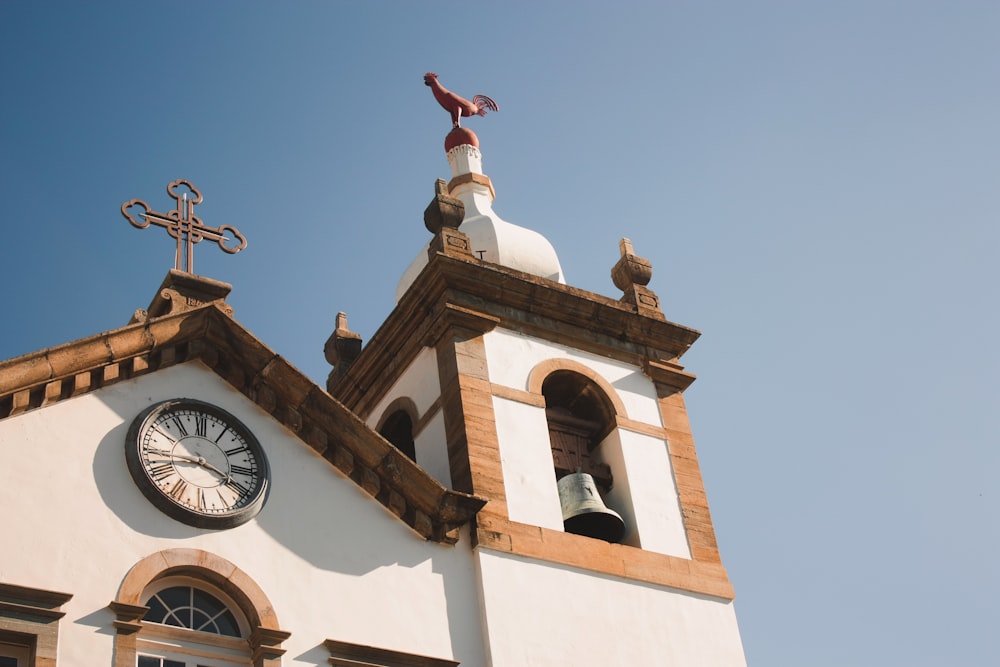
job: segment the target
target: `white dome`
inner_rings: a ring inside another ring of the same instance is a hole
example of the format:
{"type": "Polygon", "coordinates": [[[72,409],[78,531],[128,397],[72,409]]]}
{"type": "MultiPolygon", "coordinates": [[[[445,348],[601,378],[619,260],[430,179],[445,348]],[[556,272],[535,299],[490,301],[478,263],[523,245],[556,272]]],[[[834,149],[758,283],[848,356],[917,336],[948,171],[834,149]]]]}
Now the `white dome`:
{"type": "MultiPolygon", "coordinates": [[[[452,173],[450,195],[461,200],[465,208],[464,218],[458,229],[469,237],[473,254],[476,258],[566,284],[554,247],[544,236],[532,230],[502,220],[492,209],[494,193],[488,178],[482,175],[482,160],[480,150],[473,145],[463,144],[453,148],[447,153],[452,173]]],[[[426,245],[406,270],[397,285],[396,298],[397,303],[429,260],[426,245]]]]}

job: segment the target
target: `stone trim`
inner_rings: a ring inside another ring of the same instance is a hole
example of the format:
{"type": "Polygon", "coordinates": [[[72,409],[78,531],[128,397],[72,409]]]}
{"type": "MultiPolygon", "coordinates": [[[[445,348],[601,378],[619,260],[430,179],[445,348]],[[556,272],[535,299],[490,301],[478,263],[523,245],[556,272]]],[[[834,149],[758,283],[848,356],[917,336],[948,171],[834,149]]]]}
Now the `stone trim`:
{"type": "Polygon", "coordinates": [[[668,440],[668,433],[663,427],[652,425],[623,417],[616,416],[615,423],[616,428],[654,437],[664,440],[668,440]]]}
{"type": "Polygon", "coordinates": [[[666,396],[678,391],[685,391],[694,381],[697,377],[685,371],[682,366],[674,362],[669,362],[646,360],[643,365],[643,372],[655,382],[659,396],[666,396]]]}
{"type": "Polygon", "coordinates": [[[721,559],[696,450],[683,396],[680,389],[672,389],[657,382],[657,392],[661,397],[658,401],[667,436],[668,449],[686,534],[693,559],[714,563],[721,563],[721,559]]]}
{"type": "Polygon", "coordinates": [[[490,388],[491,392],[494,396],[536,407],[545,408],[545,398],[539,393],[534,393],[494,383],[491,383],[490,388]]]}
{"type": "Polygon", "coordinates": [[[141,619],[149,609],[141,604],[144,591],[155,581],[171,576],[187,576],[210,583],[226,593],[238,606],[252,628],[248,641],[254,667],[280,667],[280,658],[285,652],[281,645],[291,634],[279,628],[276,615],[268,598],[252,578],[228,560],[202,550],[190,549],[167,549],[150,555],[135,564],[126,575],[121,584],[116,598],[108,606],[115,615],[115,667],[134,667],[136,660],[137,642],[145,625],[141,619]]]}
{"type": "Polygon", "coordinates": [[[414,437],[416,438],[428,425],[441,409],[441,404],[440,397],[437,397],[428,408],[426,412],[418,420],[414,422],[414,437]]]}
{"type": "Polygon", "coordinates": [[[692,560],[653,552],[622,544],[614,544],[561,531],[515,522],[485,511],[477,518],[476,547],[513,554],[627,579],[701,594],[727,600],[735,599],[734,592],[726,571],[721,563],[702,560],[692,560]]]}
{"type": "Polygon", "coordinates": [[[416,437],[416,426],[420,420],[419,417],[419,412],[415,403],[409,396],[399,396],[388,404],[383,410],[380,416],[375,429],[376,432],[381,432],[386,420],[392,415],[400,411],[405,412],[409,417],[414,427],[414,431],[413,436],[416,437]]]}
{"type": "Polygon", "coordinates": [[[487,366],[485,344],[482,336],[468,338],[465,333],[455,330],[449,335],[442,335],[437,346],[439,379],[451,476],[454,487],[489,499],[488,511],[506,516],[507,509],[496,424],[487,366]]]}
{"type": "Polygon", "coordinates": [[[435,658],[335,640],[327,639],[323,644],[331,654],[328,663],[336,667],[456,667],[461,663],[450,659],[435,658]]]}
{"type": "Polygon", "coordinates": [[[66,613],[60,608],[72,598],[72,594],[63,593],[4,583],[0,583],[0,640],[7,638],[18,644],[27,644],[33,657],[32,667],[55,667],[57,655],[59,621],[66,613]]]}
{"type": "Polygon", "coordinates": [[[150,319],[94,336],[0,362],[0,420],[180,363],[199,361],[268,413],[347,476],[421,536],[438,542],[455,543],[459,527],[469,522],[486,500],[447,489],[366,425],[354,414],[233,320],[215,303],[171,315],[150,319]]]}
{"type": "Polygon", "coordinates": [[[671,360],[679,358],[700,335],[697,331],[668,321],[636,314],[633,307],[613,299],[502,266],[438,253],[432,257],[376,333],[370,339],[349,371],[333,388],[333,395],[355,413],[365,418],[390,389],[398,374],[395,369],[408,367],[424,346],[433,346],[439,331],[430,332],[444,311],[478,313],[478,319],[470,316],[468,323],[485,331],[502,321],[505,328],[530,335],[538,336],[597,355],[640,366],[648,359],[671,360]]]}
{"type": "Polygon", "coordinates": [[[616,415],[627,418],[627,412],[623,402],[612,385],[602,376],[590,367],[570,359],[560,358],[551,358],[537,364],[530,372],[528,382],[528,392],[542,396],[542,387],[545,379],[554,372],[558,370],[565,370],[577,373],[589,379],[599,386],[613,406],[616,415]]]}

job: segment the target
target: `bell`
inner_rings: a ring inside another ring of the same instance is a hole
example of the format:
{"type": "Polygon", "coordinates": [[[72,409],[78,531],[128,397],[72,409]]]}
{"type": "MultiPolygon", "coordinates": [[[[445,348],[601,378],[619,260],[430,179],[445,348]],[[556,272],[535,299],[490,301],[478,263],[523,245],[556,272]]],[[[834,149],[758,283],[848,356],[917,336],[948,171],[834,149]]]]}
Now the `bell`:
{"type": "Polygon", "coordinates": [[[606,506],[602,500],[593,477],[589,473],[577,472],[560,478],[557,484],[560,498],[565,531],[571,533],[604,540],[611,543],[616,543],[622,538],[625,526],[620,515],[606,506]]]}

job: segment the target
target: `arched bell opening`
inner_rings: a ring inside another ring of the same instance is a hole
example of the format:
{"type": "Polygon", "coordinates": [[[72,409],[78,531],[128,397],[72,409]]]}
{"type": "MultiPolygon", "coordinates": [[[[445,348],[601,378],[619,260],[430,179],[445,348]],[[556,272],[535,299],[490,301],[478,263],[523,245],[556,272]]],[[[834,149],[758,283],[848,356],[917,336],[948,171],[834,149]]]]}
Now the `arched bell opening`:
{"type": "Polygon", "coordinates": [[[389,415],[378,430],[379,434],[405,454],[411,460],[416,461],[415,446],[413,431],[413,420],[406,410],[400,409],[389,415]]]}
{"type": "Polygon", "coordinates": [[[546,416],[563,517],[564,528],[567,532],[619,543],[624,533],[624,522],[619,514],[605,504],[603,498],[612,487],[614,482],[611,468],[596,455],[595,449],[615,426],[615,406],[596,383],[582,374],[568,370],[556,370],[547,376],[541,386],[546,405],[546,416]]]}

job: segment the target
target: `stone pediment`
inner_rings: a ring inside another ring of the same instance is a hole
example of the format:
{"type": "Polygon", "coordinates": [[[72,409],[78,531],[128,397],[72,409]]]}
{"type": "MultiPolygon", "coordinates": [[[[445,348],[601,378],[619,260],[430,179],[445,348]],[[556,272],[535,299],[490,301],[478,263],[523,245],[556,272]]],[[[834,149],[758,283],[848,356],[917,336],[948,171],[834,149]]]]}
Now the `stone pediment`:
{"type": "Polygon", "coordinates": [[[173,365],[198,360],[265,411],[425,539],[455,544],[459,529],[473,518],[486,501],[479,497],[447,489],[340,403],[232,318],[230,308],[220,299],[199,305],[188,304],[157,317],[151,307],[149,316],[114,330],[0,362],[0,419],[5,419],[126,380],[150,374],[173,365]]]}

